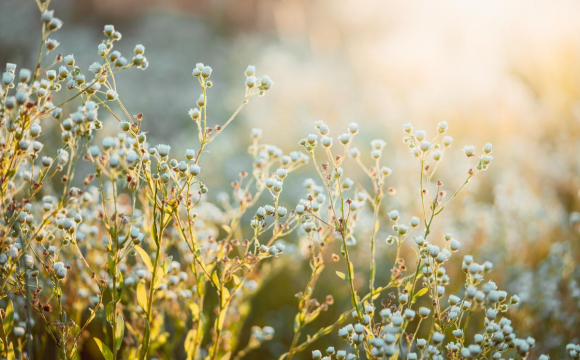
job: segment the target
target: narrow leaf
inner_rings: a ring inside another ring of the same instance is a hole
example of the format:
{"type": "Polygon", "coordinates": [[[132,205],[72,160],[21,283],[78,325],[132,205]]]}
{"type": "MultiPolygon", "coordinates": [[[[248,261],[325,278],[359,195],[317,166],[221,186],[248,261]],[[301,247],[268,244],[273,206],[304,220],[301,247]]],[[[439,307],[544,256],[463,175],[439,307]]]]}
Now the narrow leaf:
{"type": "Polygon", "coordinates": [[[412,303],[415,303],[418,298],[425,294],[428,290],[428,288],[427,287],[420,290],[414,295],[412,299],[412,303]]]}
{"type": "Polygon", "coordinates": [[[123,317],[119,314],[117,314],[116,322],[115,343],[115,349],[118,351],[120,349],[124,335],[124,321],[123,317]]]}
{"type": "Polygon", "coordinates": [[[108,265],[109,273],[111,276],[115,276],[116,271],[115,262],[111,254],[109,254],[107,255],[108,261],[108,265]]]}
{"type": "Polygon", "coordinates": [[[195,322],[199,317],[200,313],[200,309],[198,304],[192,301],[188,303],[190,304],[189,305],[192,316],[192,318],[195,322]]]}
{"type": "Polygon", "coordinates": [[[106,305],[105,310],[106,318],[109,323],[112,324],[114,314],[115,306],[116,305],[114,301],[111,301],[106,305]]]}
{"type": "Polygon", "coordinates": [[[221,304],[222,307],[225,307],[230,298],[230,293],[229,291],[225,286],[222,291],[221,304]]]}
{"type": "Polygon", "coordinates": [[[8,300],[7,308],[6,309],[5,313],[5,317],[3,321],[3,325],[5,333],[5,334],[9,334],[11,332],[13,324],[14,314],[14,309],[12,300],[8,300]]]}
{"type": "Polygon", "coordinates": [[[111,351],[102,341],[97,338],[94,338],[94,339],[102,354],[106,360],[111,360],[113,359],[113,355],[111,351]]]}
{"type": "Polygon", "coordinates": [[[145,312],[147,312],[147,296],[146,292],[145,287],[142,282],[139,282],[137,286],[137,299],[138,303],[145,312]]]}
{"type": "Polygon", "coordinates": [[[348,278],[345,273],[338,271],[336,271],[337,276],[343,280],[349,281],[348,280],[348,278]]]}
{"type": "Polygon", "coordinates": [[[187,359],[189,360],[193,360],[194,358],[195,339],[196,333],[195,329],[192,329],[188,331],[184,344],[184,347],[187,355],[187,359]]]}
{"type": "Polygon", "coordinates": [[[134,246],[135,250],[139,253],[144,263],[148,269],[151,274],[153,271],[153,265],[149,256],[145,250],[142,247],[138,246],[134,246]]]}

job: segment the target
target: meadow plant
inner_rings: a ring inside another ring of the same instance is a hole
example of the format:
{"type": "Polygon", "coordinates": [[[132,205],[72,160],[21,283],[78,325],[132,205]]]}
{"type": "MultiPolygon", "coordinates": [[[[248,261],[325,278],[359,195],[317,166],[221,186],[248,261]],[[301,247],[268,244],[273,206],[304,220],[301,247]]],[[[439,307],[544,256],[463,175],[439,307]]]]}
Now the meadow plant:
{"type": "MultiPolygon", "coordinates": [[[[130,56],[113,49],[122,36],[111,24],[104,27],[104,40],[96,47],[94,64],[77,65],[73,55],[57,55],[58,41],[51,38],[62,25],[45,0],[39,1],[42,36],[37,64],[30,70],[7,63],[0,90],[0,169],[2,217],[0,221],[0,296],[1,302],[0,355],[8,359],[37,359],[51,351],[59,359],[91,358],[87,352],[94,342],[105,360],[169,358],[204,359],[250,359],[253,351],[276,336],[272,326],[253,326],[246,342],[242,343],[244,324],[251,310],[252,301],[273,262],[283,261],[294,237],[307,243],[307,257],[311,270],[309,278],[295,280],[304,288],[298,295],[293,329],[293,339],[279,359],[305,358],[322,359],[527,359],[535,344],[533,337],[518,337],[506,312],[520,301],[484,277],[493,267],[492,263],[466,254],[461,265],[465,279],[451,280],[444,267],[462,243],[450,233],[435,239],[431,233],[434,222],[474,177],[491,167],[493,145],[465,146],[465,176],[460,186],[449,191],[435,173],[453,144],[446,121],[438,123],[433,136],[408,124],[403,127],[405,143],[417,168],[417,194],[422,210],[413,216],[389,208],[383,221],[387,197],[396,193],[388,184],[393,171],[384,164],[385,140],[373,140],[367,153],[353,146],[360,126],[352,122],[344,133],[332,138],[329,126],[319,120],[315,131],[299,141],[300,149],[288,153],[262,141],[260,129],[252,129],[249,153],[254,165],[232,182],[232,195],[220,194],[214,203],[209,201],[210,184],[204,179],[200,159],[253,96],[264,96],[274,84],[268,76],[258,76],[253,65],[244,70],[244,97],[231,117],[219,125],[208,114],[208,99],[212,86],[212,67],[198,63],[191,74],[201,90],[189,113],[197,134],[197,147],[176,155],[169,144],[150,145],[142,128],[144,114],[131,115],[121,100],[114,80],[121,72],[148,68],[144,45],[136,45],[130,56]],[[348,289],[350,306],[333,322],[310,334],[309,326],[336,301],[331,293],[319,302],[313,295],[327,261],[337,262],[343,269],[335,273],[348,289]],[[387,284],[377,284],[377,245],[381,231],[390,231],[385,242],[396,249],[387,284]],[[295,170],[312,167],[317,177],[305,180],[303,197],[284,208],[281,197],[295,170]],[[342,341],[324,350],[316,350],[315,341],[334,332],[342,341]],[[358,227],[365,211],[372,213],[370,237],[360,238],[358,227]],[[343,163],[352,161],[368,179],[359,182],[357,173],[348,177],[343,163]],[[60,133],[59,144],[43,144],[43,128],[60,133]],[[118,122],[118,134],[99,135],[108,120],[118,122]],[[368,263],[355,263],[351,253],[368,249],[368,263]],[[464,283],[461,291],[450,294],[447,288],[452,281],[464,283]],[[402,259],[402,247],[412,249],[413,259],[402,259]],[[475,321],[478,332],[468,334],[475,321]]],[[[580,346],[571,344],[565,349],[573,359],[580,358],[580,346]]]]}

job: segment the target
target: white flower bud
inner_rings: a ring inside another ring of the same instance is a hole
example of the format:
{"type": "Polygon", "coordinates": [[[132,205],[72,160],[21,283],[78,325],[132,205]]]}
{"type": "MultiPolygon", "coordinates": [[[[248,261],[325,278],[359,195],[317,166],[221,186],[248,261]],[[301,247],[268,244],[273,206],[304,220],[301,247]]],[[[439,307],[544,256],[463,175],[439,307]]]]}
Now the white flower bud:
{"type": "Polygon", "coordinates": [[[42,130],[41,126],[39,124],[35,122],[30,127],[30,133],[32,137],[36,137],[40,135],[42,130]]]}
{"type": "Polygon", "coordinates": [[[162,157],[167,157],[169,153],[171,148],[169,145],[159,144],[157,147],[159,154],[162,157]]]}
{"type": "Polygon", "coordinates": [[[134,49],[134,53],[137,55],[143,54],[145,50],[145,47],[143,45],[139,44],[137,45],[136,45],[134,49]]]}
{"type": "Polygon", "coordinates": [[[104,34],[107,36],[112,36],[115,31],[114,25],[105,25],[104,28],[104,34]]]}
{"type": "Polygon", "coordinates": [[[62,27],[63,23],[60,19],[54,17],[50,19],[50,20],[48,23],[48,27],[50,31],[54,31],[59,29],[62,27]]]}
{"type": "Polygon", "coordinates": [[[256,84],[256,78],[253,76],[247,76],[245,82],[245,83],[248,88],[253,88],[256,84]]]}
{"type": "Polygon", "coordinates": [[[98,45],[98,55],[102,57],[106,56],[108,51],[108,49],[106,45],[102,43],[98,45]]]}
{"type": "Polygon", "coordinates": [[[432,153],[432,157],[435,161],[439,161],[441,159],[442,155],[442,151],[441,150],[437,150],[432,153]]]}
{"type": "Polygon", "coordinates": [[[348,127],[349,132],[354,135],[354,134],[358,133],[359,129],[359,125],[356,123],[350,123],[348,127]]]}
{"type": "Polygon", "coordinates": [[[68,270],[62,262],[56,262],[58,263],[54,263],[53,266],[56,276],[60,279],[64,279],[66,276],[68,270]]]}
{"type": "Polygon", "coordinates": [[[488,165],[492,162],[493,158],[491,155],[485,155],[482,159],[482,163],[486,165],[488,165]]]}
{"type": "Polygon", "coordinates": [[[64,57],[64,63],[69,66],[74,66],[75,62],[74,55],[71,54],[64,57]]]}
{"type": "Polygon", "coordinates": [[[473,146],[465,146],[463,150],[466,156],[469,157],[474,156],[475,151],[475,147],[473,146]]]}
{"type": "Polygon", "coordinates": [[[200,94],[200,95],[197,101],[197,104],[199,107],[203,107],[205,104],[205,99],[203,94],[200,94]]]}
{"type": "Polygon", "coordinates": [[[426,137],[426,132],[422,130],[417,130],[415,134],[415,138],[419,141],[423,141],[426,137]]]}
{"type": "Polygon", "coordinates": [[[113,89],[109,89],[108,91],[107,89],[106,95],[107,99],[113,101],[118,99],[118,95],[113,89]]]}
{"type": "Polygon", "coordinates": [[[347,134],[342,134],[338,136],[338,140],[344,145],[347,145],[350,141],[351,135],[347,134]]]}
{"type": "Polygon", "coordinates": [[[251,65],[249,65],[245,71],[245,75],[249,77],[254,76],[256,71],[255,66],[251,65]]]}
{"type": "Polygon", "coordinates": [[[458,251],[461,245],[459,241],[455,239],[453,239],[449,242],[449,246],[452,251],[458,251]]]}
{"type": "Polygon", "coordinates": [[[273,84],[273,82],[267,75],[263,75],[261,79],[261,86],[262,86],[264,90],[269,90],[273,84]]]}
{"type": "Polygon", "coordinates": [[[201,74],[203,78],[207,78],[206,79],[210,77],[212,72],[212,68],[209,66],[204,66],[204,67],[201,74]]]}
{"type": "Polygon", "coordinates": [[[492,151],[492,147],[493,147],[491,143],[486,143],[483,148],[484,153],[487,154],[491,153],[492,151]]]}
{"type": "Polygon", "coordinates": [[[201,170],[200,166],[194,164],[192,165],[191,165],[189,170],[192,175],[196,176],[200,174],[201,170]]]}

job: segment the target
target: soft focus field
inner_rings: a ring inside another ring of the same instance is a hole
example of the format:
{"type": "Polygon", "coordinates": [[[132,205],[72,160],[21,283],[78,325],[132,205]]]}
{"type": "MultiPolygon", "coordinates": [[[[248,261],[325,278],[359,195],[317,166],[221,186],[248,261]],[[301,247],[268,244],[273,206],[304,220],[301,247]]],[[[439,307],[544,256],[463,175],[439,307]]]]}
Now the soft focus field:
{"type": "MultiPolygon", "coordinates": [[[[394,190],[382,203],[379,214],[381,225],[376,241],[377,283],[388,284],[397,248],[384,242],[391,232],[388,212],[396,208],[407,219],[422,212],[417,190],[419,166],[402,140],[404,122],[434,134],[438,122],[446,120],[454,142],[436,176],[452,190],[462,185],[466,168],[463,146],[474,145],[479,152],[486,142],[493,142],[493,166],[470,182],[430,230],[435,243],[444,244],[443,234],[450,231],[462,246],[446,266],[448,276],[463,279],[461,268],[463,255],[472,254],[478,262],[491,261],[494,269],[487,275],[503,290],[520,297],[520,303],[508,312],[518,336],[536,338],[529,360],[548,353],[555,360],[567,359],[566,344],[580,342],[580,214],[580,140],[580,3],[570,1],[554,2],[426,2],[258,0],[244,1],[54,0],[51,7],[65,25],[54,37],[61,42],[58,54],[74,53],[77,64],[85,70],[94,60],[104,24],[114,24],[124,37],[115,49],[131,55],[135,44],[144,44],[149,65],[147,71],[130,70],[118,77],[117,90],[130,114],[142,113],[149,144],[170,144],[175,155],[198,147],[197,127],[187,114],[199,95],[199,85],[190,73],[198,61],[212,66],[211,125],[224,124],[244,96],[243,71],[249,63],[276,82],[263,99],[253,99],[222,135],[213,142],[200,162],[208,199],[218,204],[242,171],[251,171],[253,158],[249,153],[251,128],[263,129],[263,142],[276,145],[286,153],[301,149],[297,141],[316,131],[314,121],[323,120],[336,138],[353,121],[361,126],[355,142],[368,160],[371,139],[384,139],[387,143],[380,162],[394,170],[386,185],[394,190]]],[[[304,290],[310,271],[305,234],[297,232],[285,238],[286,253],[260,268],[263,283],[251,297],[251,312],[245,313],[237,351],[246,345],[253,325],[274,327],[274,338],[247,354],[243,359],[276,359],[288,350],[294,336],[293,325],[298,300],[294,295],[304,290]]],[[[15,63],[32,69],[38,52],[40,28],[38,11],[33,1],[7,0],[0,1],[0,64],[15,63]]],[[[330,293],[335,302],[304,330],[309,334],[334,322],[351,305],[350,290],[335,272],[345,272],[345,263],[330,260],[331,253],[340,254],[340,244],[333,243],[313,296],[321,302],[330,293]]],[[[354,286],[367,292],[368,242],[373,226],[372,208],[361,212],[351,258],[360,273],[354,286]]],[[[281,204],[291,210],[304,195],[303,180],[318,177],[311,165],[294,172],[281,197],[281,204]]],[[[293,358],[310,359],[312,350],[343,344],[335,331],[293,358]]],[[[58,127],[43,124],[44,148],[53,151],[62,146],[58,127]]],[[[98,112],[105,128],[96,135],[97,142],[118,132],[118,122],[104,112],[98,112]]],[[[155,355],[163,359],[185,359],[185,351],[168,345],[155,355]]],[[[343,166],[353,180],[368,185],[368,180],[353,161],[343,166]]],[[[100,359],[98,347],[88,339],[79,356],[83,359],[100,359]]],[[[73,287],[66,288],[70,309],[83,283],[79,280],[73,287]]],[[[93,337],[106,338],[102,319],[89,329],[93,337]]],[[[202,209],[216,219],[223,218],[226,210],[208,206],[202,209]]],[[[77,178],[80,183],[92,167],[81,162],[77,178]]],[[[400,249],[402,257],[414,257],[411,241],[400,249]]],[[[451,282],[445,294],[457,293],[464,283],[451,282]]],[[[177,301],[167,313],[190,311],[177,301]]],[[[257,204],[242,219],[248,224],[256,212],[257,204]]],[[[45,351],[56,354],[55,346],[49,342],[45,351]]],[[[250,226],[245,226],[243,237],[252,237],[250,226]]]]}

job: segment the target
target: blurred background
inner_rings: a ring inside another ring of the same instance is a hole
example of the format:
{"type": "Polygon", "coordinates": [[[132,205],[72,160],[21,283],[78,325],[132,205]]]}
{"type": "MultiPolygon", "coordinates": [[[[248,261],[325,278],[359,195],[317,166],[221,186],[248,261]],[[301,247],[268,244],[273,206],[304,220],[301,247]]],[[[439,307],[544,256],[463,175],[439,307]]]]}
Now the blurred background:
{"type": "MultiPolygon", "coordinates": [[[[118,77],[119,94],[132,114],[143,113],[150,143],[169,143],[179,152],[197,146],[196,128],[187,113],[199,95],[198,83],[190,74],[197,61],[212,66],[214,85],[209,94],[210,123],[222,125],[244,97],[244,71],[247,65],[255,65],[259,74],[268,74],[276,83],[264,98],[253,98],[233,124],[210,148],[212,163],[201,163],[213,195],[227,189],[239,171],[250,169],[252,160],[246,153],[251,127],[262,128],[266,142],[274,143],[286,152],[299,149],[298,140],[315,131],[313,121],[324,120],[335,136],[346,131],[347,123],[358,122],[362,128],[356,144],[361,150],[370,149],[369,141],[378,137],[388,142],[384,163],[395,171],[388,184],[398,190],[383,210],[398,209],[409,216],[417,214],[419,197],[415,192],[418,168],[402,141],[402,124],[408,122],[433,134],[437,123],[446,119],[455,142],[439,173],[444,184],[454,190],[464,179],[462,146],[494,143],[494,163],[488,172],[477,177],[437,225],[437,233],[451,232],[464,243],[454,267],[448,266],[449,276],[463,279],[460,267],[462,254],[476,254],[476,261],[492,260],[495,266],[490,278],[506,291],[519,294],[523,303],[512,315],[519,336],[533,335],[539,343],[533,353],[550,353],[557,359],[564,358],[562,348],[567,342],[580,341],[580,238],[577,224],[569,219],[580,207],[580,3],[572,1],[400,2],[371,1],[295,0],[198,1],[176,0],[53,0],[55,15],[64,21],[64,28],[53,36],[61,42],[59,53],[73,53],[83,69],[96,60],[104,24],[113,24],[124,36],[117,49],[130,54],[135,44],[144,44],[150,65],[146,71],[130,70],[118,77]]],[[[308,270],[305,262],[287,262],[294,272],[275,271],[254,301],[256,306],[245,326],[270,324],[276,328],[277,336],[247,358],[279,356],[290,344],[296,304],[295,293],[303,289],[308,270]]],[[[40,41],[40,17],[33,1],[5,0],[0,2],[0,63],[12,62],[32,68],[40,41]]],[[[330,264],[317,291],[320,299],[330,292],[338,301],[311,329],[331,323],[349,302],[330,264]]],[[[379,246],[380,280],[387,281],[394,253],[381,239],[379,246]]],[[[336,341],[330,336],[315,345],[321,349],[336,341]]],[[[360,251],[355,263],[366,264],[367,251],[360,251]]],[[[110,133],[116,130],[115,121],[104,121],[110,133]]],[[[287,206],[293,208],[297,198],[289,196],[287,206]]],[[[308,170],[297,175],[301,180],[312,175],[308,170]]]]}

